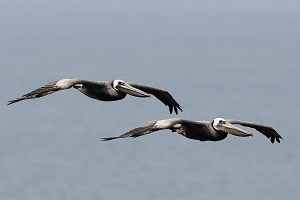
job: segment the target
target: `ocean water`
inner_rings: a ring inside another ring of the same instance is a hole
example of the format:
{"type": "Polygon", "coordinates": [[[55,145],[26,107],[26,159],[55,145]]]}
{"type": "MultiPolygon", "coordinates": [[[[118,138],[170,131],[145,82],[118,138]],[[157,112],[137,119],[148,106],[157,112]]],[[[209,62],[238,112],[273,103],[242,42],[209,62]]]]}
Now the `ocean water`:
{"type": "Polygon", "coordinates": [[[300,72],[299,3],[295,1],[258,1],[244,2],[230,1],[225,4],[221,1],[153,1],[149,2],[129,1],[92,1],[78,2],[74,1],[26,2],[4,1],[0,8],[1,29],[0,62],[1,71],[0,126],[0,199],[20,200],[81,199],[181,199],[296,199],[300,194],[298,190],[300,161],[299,156],[300,135],[298,129],[300,72]],[[264,136],[255,130],[244,128],[255,135],[250,138],[228,136],[225,140],[217,142],[202,142],[188,139],[166,130],[134,139],[128,138],[102,143],[99,138],[119,135],[148,121],[176,117],[194,120],[211,120],[217,117],[238,119],[271,125],[284,137],[280,144],[273,144],[264,136]],[[77,77],[96,80],[111,80],[118,79],[152,86],[168,90],[183,107],[184,113],[170,115],[167,108],[155,98],[144,99],[128,96],[124,100],[115,102],[101,102],[86,97],[74,89],[58,92],[40,99],[24,101],[7,107],[6,102],[39,87],[52,79],[77,77]]]}

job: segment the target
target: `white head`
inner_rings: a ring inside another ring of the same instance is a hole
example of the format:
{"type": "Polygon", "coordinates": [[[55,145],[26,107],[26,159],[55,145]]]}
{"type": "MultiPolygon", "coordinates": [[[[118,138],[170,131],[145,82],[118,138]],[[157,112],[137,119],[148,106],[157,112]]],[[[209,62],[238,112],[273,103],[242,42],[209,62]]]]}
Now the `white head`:
{"type": "Polygon", "coordinates": [[[122,80],[114,80],[113,83],[113,88],[118,91],[117,85],[118,86],[123,85],[126,83],[122,80]]]}
{"type": "Polygon", "coordinates": [[[114,80],[112,86],[115,90],[121,92],[132,95],[132,96],[143,97],[150,97],[150,94],[147,94],[147,93],[143,91],[133,87],[127,83],[126,83],[122,80],[114,80]]]}
{"type": "Polygon", "coordinates": [[[220,127],[227,121],[225,119],[221,118],[217,118],[213,120],[213,127],[217,130],[221,130],[220,127]]]}
{"type": "Polygon", "coordinates": [[[253,136],[252,134],[235,126],[234,126],[230,123],[224,119],[222,118],[217,118],[213,120],[213,125],[214,129],[228,133],[230,133],[230,134],[242,137],[253,136]]]}

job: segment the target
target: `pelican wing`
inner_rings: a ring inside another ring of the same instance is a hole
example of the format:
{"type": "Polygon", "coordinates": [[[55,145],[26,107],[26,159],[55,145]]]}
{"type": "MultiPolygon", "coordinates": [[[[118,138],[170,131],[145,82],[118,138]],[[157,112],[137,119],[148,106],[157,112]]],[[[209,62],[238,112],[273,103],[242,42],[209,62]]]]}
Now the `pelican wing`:
{"type": "Polygon", "coordinates": [[[177,115],[178,113],[178,108],[181,112],[182,110],[182,108],[181,107],[172,96],[168,91],[163,90],[156,88],[142,85],[134,83],[127,83],[130,85],[145,92],[153,95],[167,106],[169,107],[170,114],[171,113],[173,112],[173,109],[177,115]]]}
{"type": "Polygon", "coordinates": [[[9,105],[23,100],[37,98],[48,95],[56,91],[60,90],[60,88],[56,86],[56,83],[60,80],[54,80],[47,83],[47,84],[33,91],[23,95],[22,97],[14,99],[15,100],[9,100],[7,104],[9,105]]]}
{"type": "Polygon", "coordinates": [[[282,139],[282,138],[272,127],[257,123],[250,122],[237,120],[229,119],[228,122],[232,124],[237,124],[248,127],[256,129],[258,131],[264,135],[268,138],[270,138],[270,139],[273,144],[276,138],[276,140],[279,144],[280,143],[280,139],[282,139]]]}
{"type": "Polygon", "coordinates": [[[199,122],[190,121],[188,120],[184,120],[180,118],[174,118],[170,119],[160,120],[155,121],[151,121],[144,125],[136,128],[129,131],[128,132],[116,137],[113,137],[103,138],[100,140],[105,141],[121,138],[132,137],[137,137],[152,133],[153,132],[165,129],[169,129],[173,132],[175,131],[174,126],[174,125],[179,124],[181,124],[191,129],[198,129],[203,126],[203,124],[199,122]]]}
{"type": "Polygon", "coordinates": [[[119,136],[115,137],[101,138],[102,141],[106,141],[120,138],[133,137],[138,137],[144,135],[149,134],[160,129],[155,128],[155,125],[157,121],[151,121],[144,125],[137,128],[131,130],[119,136]]]}
{"type": "Polygon", "coordinates": [[[22,97],[14,99],[15,100],[8,101],[8,105],[24,100],[28,99],[32,99],[42,97],[53,93],[60,90],[67,89],[68,89],[77,84],[87,82],[87,81],[79,79],[62,79],[60,80],[54,80],[49,82],[45,85],[33,91],[23,95],[22,97]]]}

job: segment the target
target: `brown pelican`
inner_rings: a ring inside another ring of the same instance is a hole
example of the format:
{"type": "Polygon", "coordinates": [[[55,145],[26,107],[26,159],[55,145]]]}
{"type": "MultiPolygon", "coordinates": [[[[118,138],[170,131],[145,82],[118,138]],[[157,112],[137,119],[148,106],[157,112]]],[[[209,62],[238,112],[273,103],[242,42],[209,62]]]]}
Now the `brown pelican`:
{"type": "Polygon", "coordinates": [[[253,136],[252,134],[237,127],[231,124],[237,124],[255,129],[263,134],[270,139],[273,144],[275,140],[279,143],[282,138],[272,127],[256,123],[244,121],[230,119],[226,120],[222,118],[217,118],[211,121],[194,121],[186,120],[178,118],[173,118],[164,120],[152,121],[144,125],[134,129],[126,133],[116,137],[102,138],[102,141],[106,141],[115,139],[120,138],[133,137],[137,137],[145,135],[159,130],[168,129],[179,134],[191,139],[203,141],[217,141],[225,139],[229,133],[230,134],[242,137],[253,136]]]}
{"type": "Polygon", "coordinates": [[[127,94],[138,97],[151,97],[150,93],[153,95],[167,106],[169,107],[170,114],[174,110],[177,115],[178,113],[178,109],[182,111],[181,107],[175,100],[167,91],[159,89],[152,87],[141,85],[133,83],[126,83],[122,80],[106,81],[96,82],[87,80],[79,79],[61,79],[52,81],[41,87],[20,97],[10,101],[8,101],[8,105],[24,100],[28,99],[32,99],[42,97],[53,93],[57,91],[71,88],[75,88],[88,97],[102,101],[114,101],[124,99],[127,94]]]}

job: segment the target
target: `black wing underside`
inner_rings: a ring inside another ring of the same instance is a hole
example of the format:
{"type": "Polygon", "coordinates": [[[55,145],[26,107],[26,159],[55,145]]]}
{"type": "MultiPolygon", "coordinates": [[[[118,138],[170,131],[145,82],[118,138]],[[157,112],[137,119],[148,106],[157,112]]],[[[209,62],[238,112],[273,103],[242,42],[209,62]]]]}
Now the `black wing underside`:
{"type": "Polygon", "coordinates": [[[55,87],[56,83],[60,80],[54,80],[50,82],[49,82],[45,85],[33,91],[26,94],[19,98],[13,99],[15,100],[8,101],[8,105],[24,100],[28,99],[32,99],[42,97],[50,94],[56,91],[60,90],[60,88],[56,86],[55,87]]]}
{"type": "Polygon", "coordinates": [[[152,87],[141,85],[134,83],[127,83],[130,85],[145,92],[153,95],[167,106],[169,107],[169,110],[171,114],[173,111],[174,110],[177,115],[179,109],[182,113],[182,109],[181,107],[168,91],[167,91],[152,87]]]}
{"type": "Polygon", "coordinates": [[[250,122],[237,120],[229,119],[231,120],[227,120],[228,122],[233,124],[237,124],[248,127],[256,129],[258,131],[264,135],[268,138],[270,138],[271,142],[274,143],[275,141],[275,140],[279,143],[280,143],[280,139],[282,139],[282,138],[272,127],[257,123],[250,122]]]}
{"type": "Polygon", "coordinates": [[[129,131],[128,132],[116,137],[101,138],[102,141],[106,141],[120,138],[133,137],[137,137],[152,133],[153,132],[159,130],[159,129],[154,128],[154,124],[155,125],[157,121],[151,121],[144,125],[137,128],[133,129],[129,131]]]}

